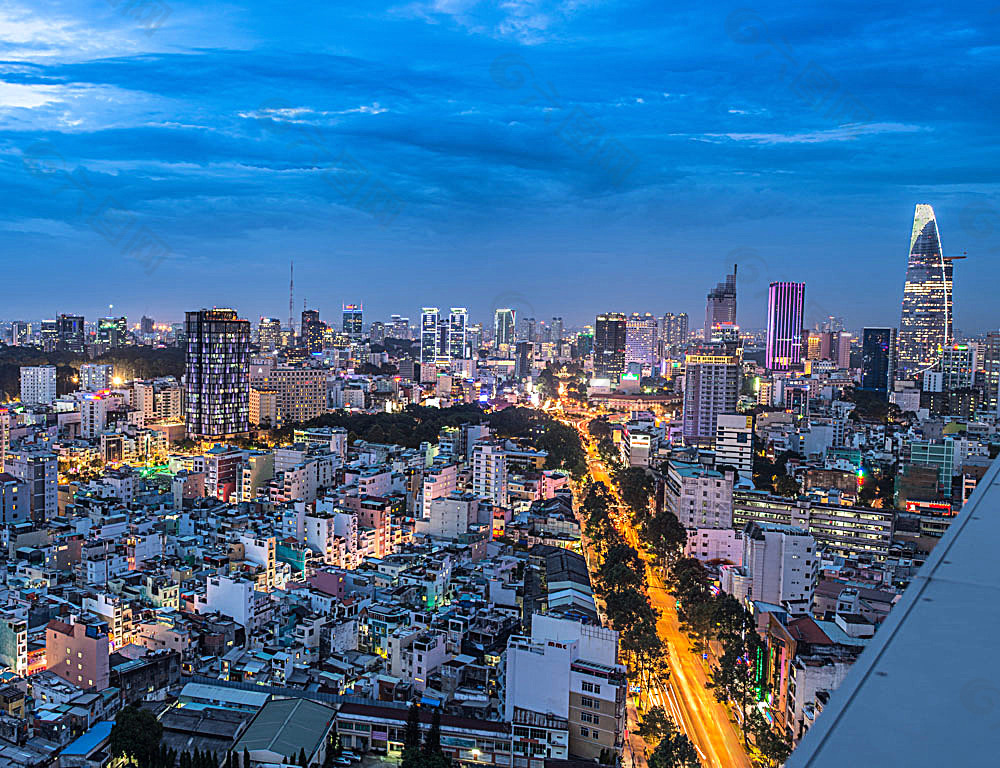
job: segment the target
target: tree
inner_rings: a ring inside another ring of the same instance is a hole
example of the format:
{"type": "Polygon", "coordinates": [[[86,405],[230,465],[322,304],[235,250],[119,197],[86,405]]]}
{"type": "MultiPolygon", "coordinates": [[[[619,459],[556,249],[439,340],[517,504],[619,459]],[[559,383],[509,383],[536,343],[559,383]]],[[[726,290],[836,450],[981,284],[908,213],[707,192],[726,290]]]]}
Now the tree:
{"type": "Polygon", "coordinates": [[[144,767],[152,764],[159,755],[163,726],[151,712],[141,709],[134,703],[119,711],[109,737],[109,753],[115,757],[125,756],[132,764],[144,767]]]}
{"type": "Polygon", "coordinates": [[[623,542],[610,545],[596,574],[598,579],[608,591],[614,591],[622,589],[634,589],[642,587],[645,581],[644,566],[635,549],[623,542]]]}
{"type": "Polygon", "coordinates": [[[731,701],[735,703],[739,710],[744,743],[747,744],[750,730],[750,722],[758,695],[763,695],[765,682],[759,672],[759,664],[765,652],[763,642],[755,629],[751,628],[740,637],[733,636],[720,638],[723,645],[723,653],[712,670],[709,686],[713,689],[716,699],[722,702],[731,701]]]}
{"type": "Polygon", "coordinates": [[[304,751],[304,747],[300,747],[298,758],[300,768],[309,768],[308,760],[306,755],[304,751]]]}
{"type": "Polygon", "coordinates": [[[419,706],[416,702],[412,702],[409,709],[405,731],[402,755],[402,768],[418,768],[420,761],[420,723],[419,706]]]}
{"type": "Polygon", "coordinates": [[[604,419],[595,418],[590,421],[587,426],[588,432],[592,438],[599,440],[603,438],[609,438],[612,434],[610,424],[604,419]]]}
{"type": "Polygon", "coordinates": [[[676,516],[667,509],[659,514],[648,518],[643,527],[644,537],[650,552],[655,556],[665,561],[669,567],[680,555],[687,541],[687,532],[676,516]]]}
{"type": "Polygon", "coordinates": [[[251,768],[251,759],[250,754],[246,746],[243,753],[243,768],[251,768]]]}
{"type": "Polygon", "coordinates": [[[774,488],[775,493],[782,496],[792,498],[798,496],[801,491],[800,484],[794,477],[787,475],[779,475],[775,483],[774,488]]]}
{"type": "Polygon", "coordinates": [[[629,507],[634,515],[641,516],[648,512],[650,496],[655,488],[655,481],[642,467],[628,467],[617,473],[616,477],[622,499],[629,507]]]}
{"type": "Polygon", "coordinates": [[[425,756],[431,756],[441,751],[440,740],[440,708],[435,706],[432,716],[432,722],[431,727],[425,737],[422,751],[425,756]]]}
{"type": "Polygon", "coordinates": [[[701,764],[696,750],[688,737],[675,729],[671,733],[660,740],[648,761],[649,768],[700,768],[701,764]]]}
{"type": "Polygon", "coordinates": [[[675,726],[663,707],[654,705],[642,718],[637,732],[647,744],[654,745],[673,731],[675,726]]]}
{"type": "Polygon", "coordinates": [[[450,758],[443,752],[440,742],[440,726],[441,714],[440,707],[435,707],[433,713],[431,727],[426,735],[420,757],[421,768],[449,768],[451,764],[450,758]]]}
{"type": "Polygon", "coordinates": [[[785,736],[772,729],[770,724],[758,709],[754,708],[751,714],[749,726],[753,733],[755,745],[770,767],[774,768],[783,765],[792,752],[792,745],[785,736]]]}

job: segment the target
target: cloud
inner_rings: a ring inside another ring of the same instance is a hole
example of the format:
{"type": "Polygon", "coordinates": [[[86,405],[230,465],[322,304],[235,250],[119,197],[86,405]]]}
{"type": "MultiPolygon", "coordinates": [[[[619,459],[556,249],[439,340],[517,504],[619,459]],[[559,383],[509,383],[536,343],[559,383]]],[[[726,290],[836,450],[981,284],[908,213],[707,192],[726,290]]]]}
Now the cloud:
{"type": "MultiPolygon", "coordinates": [[[[840,126],[835,128],[787,134],[781,133],[705,133],[701,138],[711,140],[727,139],[738,142],[747,142],[763,145],[790,144],[815,144],[850,141],[863,137],[899,133],[912,133],[930,130],[928,127],[895,123],[872,123],[840,126]]],[[[746,114],[744,111],[737,114],[746,114]]]]}
{"type": "Polygon", "coordinates": [[[558,36],[562,26],[580,11],[597,3],[578,0],[503,0],[496,2],[489,0],[431,0],[414,2],[390,8],[390,14],[402,17],[419,19],[432,24],[451,22],[471,33],[509,40],[528,45],[537,45],[558,36]]]}

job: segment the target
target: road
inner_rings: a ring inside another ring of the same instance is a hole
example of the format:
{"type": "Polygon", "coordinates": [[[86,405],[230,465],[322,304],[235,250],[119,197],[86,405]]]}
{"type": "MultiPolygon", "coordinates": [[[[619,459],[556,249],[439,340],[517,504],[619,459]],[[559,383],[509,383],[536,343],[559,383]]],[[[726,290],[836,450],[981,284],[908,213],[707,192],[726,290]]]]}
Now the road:
{"type": "MultiPolygon", "coordinates": [[[[752,768],[752,764],[743,746],[742,738],[733,725],[727,708],[716,700],[712,691],[707,687],[708,677],[697,653],[691,650],[689,640],[679,626],[674,597],[668,592],[655,564],[651,563],[623,506],[619,506],[612,518],[628,543],[640,553],[646,564],[648,592],[651,603],[660,615],[656,630],[669,652],[671,673],[667,682],[658,681],[658,690],[650,692],[651,701],[664,706],[695,746],[707,768],[752,768]]],[[[588,466],[593,479],[606,484],[621,504],[608,473],[586,429],[588,417],[570,420],[580,433],[588,455],[588,466]]]]}

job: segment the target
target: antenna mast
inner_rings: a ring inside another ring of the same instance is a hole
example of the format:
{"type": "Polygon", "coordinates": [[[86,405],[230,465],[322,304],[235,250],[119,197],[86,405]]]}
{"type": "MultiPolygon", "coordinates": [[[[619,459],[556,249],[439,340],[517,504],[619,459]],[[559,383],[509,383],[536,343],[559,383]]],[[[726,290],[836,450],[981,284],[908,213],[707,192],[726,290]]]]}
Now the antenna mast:
{"type": "Polygon", "coordinates": [[[293,340],[295,335],[294,326],[294,309],[293,305],[294,289],[294,259],[290,258],[290,283],[289,306],[289,329],[293,340]]]}

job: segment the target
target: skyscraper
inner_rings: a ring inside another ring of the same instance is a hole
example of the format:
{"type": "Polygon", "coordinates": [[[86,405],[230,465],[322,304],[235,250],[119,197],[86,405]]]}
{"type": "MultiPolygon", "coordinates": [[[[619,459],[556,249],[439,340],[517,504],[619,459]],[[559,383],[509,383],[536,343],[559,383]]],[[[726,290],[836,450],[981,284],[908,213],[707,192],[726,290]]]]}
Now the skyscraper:
{"type": "Polygon", "coordinates": [[[715,288],[707,294],[706,315],[704,331],[704,341],[710,341],[713,327],[718,324],[725,323],[735,325],[737,316],[737,288],[736,284],[737,272],[737,265],[734,264],[733,273],[726,276],[725,281],[717,284],[715,288]]]}
{"type": "Polygon", "coordinates": [[[127,318],[123,316],[119,317],[103,317],[98,319],[97,330],[97,343],[107,348],[118,348],[124,346],[128,335],[127,324],[127,318]]]}
{"type": "Polygon", "coordinates": [[[896,365],[896,328],[864,328],[862,339],[862,356],[861,389],[881,393],[885,398],[892,389],[896,365]]]}
{"type": "Polygon", "coordinates": [[[421,312],[420,349],[420,365],[431,365],[436,362],[438,354],[438,330],[440,311],[437,307],[424,307],[421,312]]]}
{"type": "Polygon", "coordinates": [[[326,324],[320,320],[320,314],[318,310],[303,310],[301,316],[300,337],[302,347],[309,352],[317,352],[322,350],[323,346],[323,335],[326,328],[326,324]]]}
{"type": "Polygon", "coordinates": [[[994,330],[987,333],[986,338],[980,349],[984,374],[983,381],[984,397],[983,401],[986,409],[995,414],[998,413],[998,405],[1000,405],[1000,330],[994,330]]]}
{"type": "Polygon", "coordinates": [[[652,366],[655,362],[656,338],[658,325],[655,317],[649,313],[642,315],[634,312],[626,322],[626,340],[625,363],[638,363],[644,366],[652,366]]]}
{"type": "Polygon", "coordinates": [[[686,341],[689,329],[689,319],[687,313],[681,313],[676,315],[672,313],[666,313],[661,320],[660,333],[660,355],[665,358],[673,354],[674,349],[686,341]]]}
{"type": "Polygon", "coordinates": [[[711,442],[716,436],[718,416],[735,413],[740,391],[741,357],[739,347],[734,344],[704,344],[686,354],[682,428],[685,441],[690,444],[711,442]]]}
{"type": "Polygon", "coordinates": [[[249,428],[249,354],[250,322],[239,318],[234,309],[216,309],[187,312],[185,325],[186,341],[186,424],[188,436],[202,438],[215,438],[247,432],[249,428]]]}
{"type": "Polygon", "coordinates": [[[945,391],[968,389],[973,386],[977,364],[976,345],[962,344],[950,344],[942,350],[942,357],[936,367],[942,374],[942,383],[945,391]]]}
{"type": "Polygon", "coordinates": [[[467,357],[466,350],[468,315],[467,309],[453,307],[450,311],[447,332],[447,355],[450,360],[461,360],[467,357]]]}
{"type": "Polygon", "coordinates": [[[406,340],[410,340],[411,336],[409,324],[409,318],[398,315],[391,315],[390,320],[390,328],[387,329],[387,336],[394,338],[406,340]]]}
{"type": "Polygon", "coordinates": [[[624,313],[606,313],[597,316],[595,325],[594,342],[594,369],[596,377],[609,379],[615,383],[619,382],[625,366],[626,320],[624,313]]]}
{"type": "Polygon", "coordinates": [[[276,318],[269,318],[261,317],[258,324],[258,344],[262,350],[275,350],[279,346],[281,339],[281,321],[276,318]]]}
{"type": "Polygon", "coordinates": [[[515,313],[513,309],[507,308],[499,308],[495,310],[494,325],[494,339],[496,345],[510,345],[514,343],[515,337],[515,313]]]}
{"type": "Polygon", "coordinates": [[[536,341],[536,319],[532,317],[522,317],[519,321],[519,325],[516,332],[517,341],[528,341],[532,342],[536,341]]]}
{"type": "Polygon", "coordinates": [[[57,328],[58,344],[61,349],[81,354],[84,352],[85,338],[84,317],[64,314],[59,314],[57,321],[57,328]]]}
{"type": "Polygon", "coordinates": [[[934,211],[930,205],[918,204],[915,210],[902,304],[898,343],[898,365],[900,378],[910,380],[937,363],[945,346],[952,344],[952,259],[944,256],[934,211]]]}
{"type": "Polygon", "coordinates": [[[534,356],[534,344],[531,342],[524,341],[516,343],[515,366],[515,377],[518,379],[524,379],[530,376],[533,364],[534,356]]]}
{"type": "Polygon", "coordinates": [[[363,308],[361,304],[343,304],[342,310],[343,328],[343,332],[348,334],[353,341],[361,338],[363,333],[363,308]]]}
{"type": "Polygon", "coordinates": [[[564,331],[563,317],[553,317],[550,329],[550,342],[557,343],[562,340],[564,331]]]}
{"type": "Polygon", "coordinates": [[[772,282],[769,289],[768,316],[765,357],[765,366],[771,370],[788,370],[800,364],[802,359],[802,342],[805,284],[792,282],[772,282]]]}

